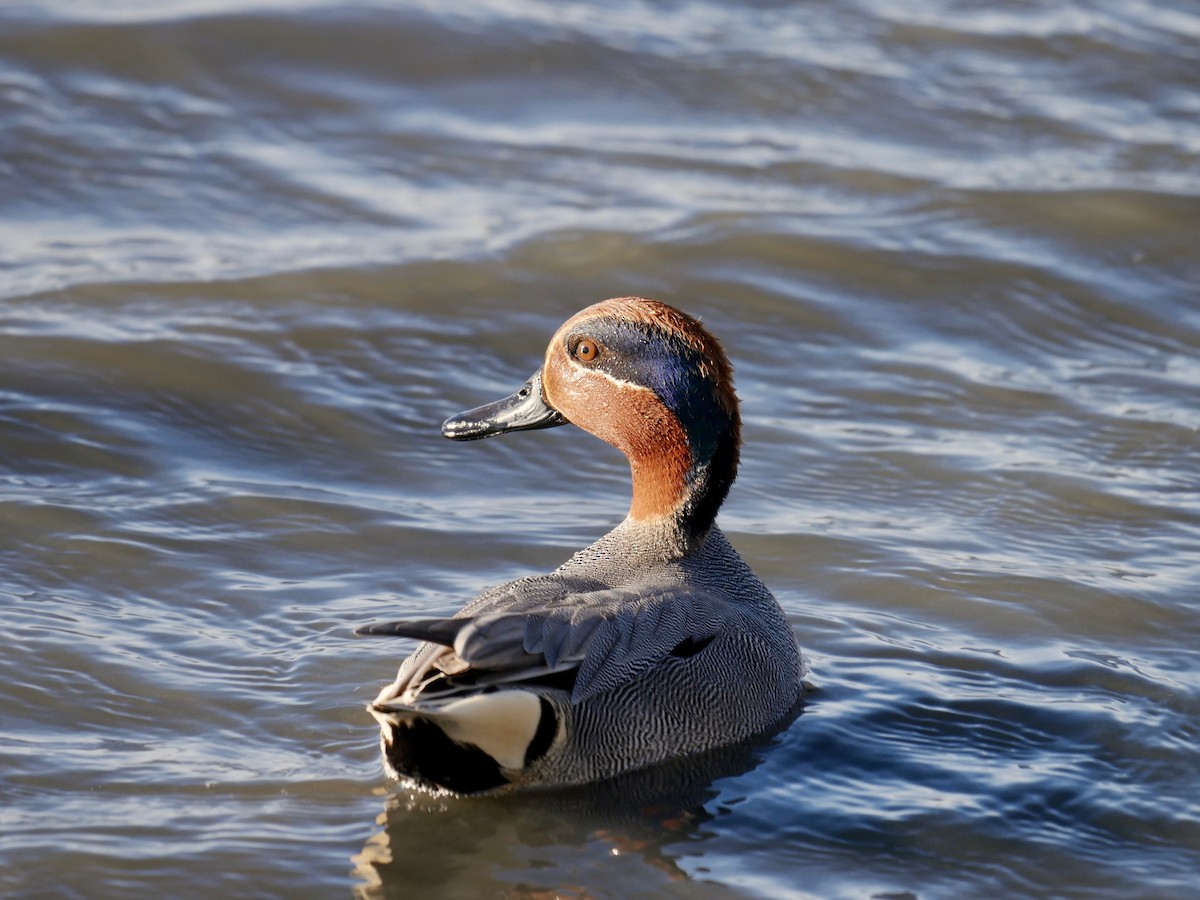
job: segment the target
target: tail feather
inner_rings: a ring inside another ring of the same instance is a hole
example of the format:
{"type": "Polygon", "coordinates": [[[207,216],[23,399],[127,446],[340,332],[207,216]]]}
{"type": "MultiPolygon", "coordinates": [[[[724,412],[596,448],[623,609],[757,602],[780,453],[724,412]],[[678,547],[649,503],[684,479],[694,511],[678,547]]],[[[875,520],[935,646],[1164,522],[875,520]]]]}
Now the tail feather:
{"type": "Polygon", "coordinates": [[[452,647],[458,634],[472,620],[465,618],[449,619],[418,619],[376,623],[359,627],[353,632],[357,636],[386,636],[403,637],[452,647]]]}

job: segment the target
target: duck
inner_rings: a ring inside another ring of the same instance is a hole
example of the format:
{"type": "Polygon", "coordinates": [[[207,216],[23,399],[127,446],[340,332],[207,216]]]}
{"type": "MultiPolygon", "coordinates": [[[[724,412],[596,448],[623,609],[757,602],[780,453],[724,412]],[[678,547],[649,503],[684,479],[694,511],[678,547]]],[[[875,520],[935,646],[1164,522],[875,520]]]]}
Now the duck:
{"type": "Polygon", "coordinates": [[[613,529],[547,574],[529,575],[485,591],[450,618],[410,618],[363,626],[358,635],[404,638],[421,642],[367,708],[379,725],[386,774],[419,788],[462,796],[585,784],[746,741],[783,726],[803,703],[806,665],[782,607],[717,527],[714,519],[737,475],[742,427],[731,365],[720,343],[696,318],[661,301],[624,296],[596,303],[571,316],[552,336],[540,367],[513,395],[446,419],[441,433],[454,441],[470,441],[521,431],[572,424],[618,448],[629,460],[633,491],[628,513],[613,529]]]}

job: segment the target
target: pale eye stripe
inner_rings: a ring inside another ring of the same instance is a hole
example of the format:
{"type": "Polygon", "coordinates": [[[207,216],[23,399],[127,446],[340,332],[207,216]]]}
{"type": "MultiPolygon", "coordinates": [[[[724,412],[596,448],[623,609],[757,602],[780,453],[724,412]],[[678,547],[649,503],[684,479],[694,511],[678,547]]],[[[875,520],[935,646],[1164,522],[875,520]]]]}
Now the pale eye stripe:
{"type": "Polygon", "coordinates": [[[621,379],[602,369],[598,368],[587,368],[582,370],[583,373],[595,375],[602,377],[611,383],[621,388],[626,388],[649,392],[653,393],[653,389],[646,385],[621,379]]]}

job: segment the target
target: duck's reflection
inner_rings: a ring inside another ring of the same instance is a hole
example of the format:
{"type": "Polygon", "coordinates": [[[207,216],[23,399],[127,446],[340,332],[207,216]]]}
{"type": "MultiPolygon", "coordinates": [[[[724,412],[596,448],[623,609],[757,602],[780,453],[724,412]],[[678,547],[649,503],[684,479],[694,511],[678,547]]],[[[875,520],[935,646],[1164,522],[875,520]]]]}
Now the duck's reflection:
{"type": "Polygon", "coordinates": [[[500,897],[523,898],[633,896],[693,878],[681,861],[703,854],[701,846],[709,832],[705,827],[725,804],[738,802],[737,785],[716,783],[754,770],[775,738],[769,737],[579,788],[474,799],[439,797],[403,788],[393,790],[376,822],[381,826],[355,858],[356,896],[363,898],[402,897],[500,897]]]}

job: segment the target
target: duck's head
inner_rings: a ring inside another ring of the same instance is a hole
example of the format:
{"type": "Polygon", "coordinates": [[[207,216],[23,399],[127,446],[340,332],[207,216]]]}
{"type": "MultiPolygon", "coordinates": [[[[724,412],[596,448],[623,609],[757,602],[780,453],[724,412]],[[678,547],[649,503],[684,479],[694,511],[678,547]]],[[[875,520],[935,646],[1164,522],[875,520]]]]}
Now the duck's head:
{"type": "Polygon", "coordinates": [[[740,437],[740,420],[730,365],[718,341],[694,318],[662,302],[637,298],[616,298],[590,306],[563,323],[549,343],[542,367],[513,396],[450,418],[443,426],[443,435],[456,440],[472,440],[512,431],[550,427],[571,422],[617,447],[629,458],[633,476],[633,497],[629,515],[630,520],[671,522],[690,539],[706,534],[736,474],[740,437]]]}

